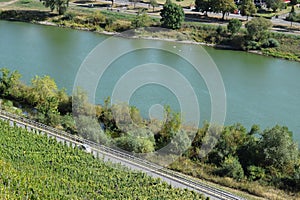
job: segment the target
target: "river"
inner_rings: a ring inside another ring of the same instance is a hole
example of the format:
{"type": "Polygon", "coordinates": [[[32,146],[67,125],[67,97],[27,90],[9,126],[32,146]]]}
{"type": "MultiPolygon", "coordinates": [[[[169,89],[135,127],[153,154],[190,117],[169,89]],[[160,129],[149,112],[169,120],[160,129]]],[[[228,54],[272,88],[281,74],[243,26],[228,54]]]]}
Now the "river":
{"type": "MultiPolygon", "coordinates": [[[[248,128],[253,124],[259,124],[262,128],[271,127],[277,124],[288,126],[293,131],[295,139],[300,143],[300,63],[242,52],[226,50],[219,50],[208,47],[204,47],[218,67],[224,82],[226,92],[227,108],[225,124],[241,123],[248,128]]],[[[15,22],[0,21],[0,67],[6,67],[12,70],[17,70],[23,75],[22,80],[29,83],[31,78],[36,75],[48,75],[54,78],[59,87],[65,87],[70,94],[73,88],[75,77],[82,63],[91,50],[109,36],[88,32],[69,29],[15,22]]],[[[192,86],[199,89],[196,93],[200,105],[201,121],[210,120],[210,96],[204,81],[195,74],[193,70],[185,60],[179,59],[167,52],[148,49],[129,53],[113,61],[98,85],[95,103],[103,103],[104,98],[112,95],[112,90],[120,78],[134,66],[155,61],[165,65],[172,66],[185,76],[192,86]]],[[[135,91],[131,96],[130,103],[139,108],[144,116],[148,115],[149,109],[158,104],[162,105],[169,104],[176,110],[180,108],[180,103],[172,91],[167,88],[157,84],[147,84],[135,91]]],[[[160,46],[170,46],[179,50],[188,48],[197,51],[198,45],[158,41],[154,41],[160,46]]],[[[134,48],[145,41],[121,38],[119,45],[130,46],[134,48]]],[[[113,45],[104,50],[113,54],[118,47],[113,45]]],[[[168,76],[167,72],[160,72],[164,78],[168,76]]]]}

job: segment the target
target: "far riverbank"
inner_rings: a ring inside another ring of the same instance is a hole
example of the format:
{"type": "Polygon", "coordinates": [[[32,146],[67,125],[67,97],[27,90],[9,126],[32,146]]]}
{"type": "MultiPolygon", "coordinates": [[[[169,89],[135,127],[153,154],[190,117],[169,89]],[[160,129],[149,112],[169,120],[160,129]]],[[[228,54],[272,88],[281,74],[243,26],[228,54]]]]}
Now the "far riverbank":
{"type": "Polygon", "coordinates": [[[160,40],[177,42],[191,44],[196,44],[208,46],[220,49],[224,49],[244,51],[261,55],[270,56],[291,60],[300,61],[300,36],[280,33],[270,33],[272,38],[276,39],[280,44],[280,46],[275,48],[267,48],[248,50],[241,46],[242,40],[244,40],[244,34],[246,30],[241,30],[241,32],[232,38],[229,37],[225,26],[209,25],[198,22],[185,22],[180,30],[169,30],[160,28],[160,23],[158,18],[152,18],[148,17],[147,22],[142,31],[133,31],[132,22],[136,16],[128,14],[108,11],[90,10],[86,10],[83,8],[70,7],[69,11],[65,15],[61,16],[46,11],[34,10],[3,10],[0,15],[0,19],[15,21],[19,21],[52,26],[65,27],[79,30],[90,31],[106,35],[117,36],[132,38],[139,38],[160,40]],[[151,31],[151,27],[155,27],[155,32],[151,31]],[[129,30],[131,34],[126,34],[129,30]]]}

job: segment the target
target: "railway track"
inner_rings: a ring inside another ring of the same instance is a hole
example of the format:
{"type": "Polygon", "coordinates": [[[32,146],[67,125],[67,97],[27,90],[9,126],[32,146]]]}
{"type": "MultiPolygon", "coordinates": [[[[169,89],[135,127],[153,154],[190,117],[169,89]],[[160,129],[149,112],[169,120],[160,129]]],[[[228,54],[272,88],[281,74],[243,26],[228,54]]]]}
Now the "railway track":
{"type": "Polygon", "coordinates": [[[88,145],[90,148],[90,152],[97,156],[103,155],[110,159],[114,159],[124,165],[128,165],[133,166],[139,170],[145,172],[149,175],[162,178],[165,181],[176,187],[187,188],[204,194],[212,199],[229,200],[241,200],[245,199],[230,193],[213,187],[203,183],[199,181],[194,180],[187,176],[177,172],[170,170],[141,158],[137,157],[121,151],[90,141],[68,133],[45,125],[4,111],[0,109],[0,118],[9,121],[14,124],[35,132],[45,133],[49,136],[68,143],[74,146],[88,145]]]}

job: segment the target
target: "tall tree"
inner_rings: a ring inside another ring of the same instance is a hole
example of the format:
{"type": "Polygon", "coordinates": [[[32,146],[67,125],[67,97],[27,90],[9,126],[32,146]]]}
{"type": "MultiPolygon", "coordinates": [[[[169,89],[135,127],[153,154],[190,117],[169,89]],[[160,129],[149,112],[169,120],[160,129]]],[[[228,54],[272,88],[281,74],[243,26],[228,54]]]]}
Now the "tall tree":
{"type": "Polygon", "coordinates": [[[51,12],[52,11],[56,9],[59,14],[60,15],[64,14],[66,11],[69,4],[69,0],[40,0],[46,8],[50,8],[51,12]]]}
{"type": "Polygon", "coordinates": [[[46,115],[50,114],[51,113],[56,113],[58,110],[59,99],[58,96],[58,89],[56,84],[54,80],[48,76],[38,77],[40,76],[36,76],[31,80],[32,86],[32,88],[29,94],[28,100],[29,100],[31,104],[35,106],[37,110],[46,115]]]}
{"type": "Polygon", "coordinates": [[[276,10],[282,7],[284,3],[284,0],[266,0],[266,2],[267,8],[271,8],[274,12],[278,11],[276,10]]]}
{"type": "Polygon", "coordinates": [[[10,96],[12,95],[12,91],[13,87],[20,84],[20,82],[21,74],[17,71],[13,71],[12,73],[9,69],[5,68],[1,68],[0,73],[1,71],[0,80],[0,94],[5,97],[10,96]]]}
{"type": "Polygon", "coordinates": [[[231,19],[228,24],[227,27],[228,31],[232,34],[230,35],[235,35],[240,29],[242,25],[242,22],[240,20],[236,19],[231,19]]]}
{"type": "Polygon", "coordinates": [[[155,7],[159,6],[158,5],[157,1],[155,0],[150,0],[150,5],[151,5],[153,9],[153,13],[155,8],[155,7]]]}
{"type": "Polygon", "coordinates": [[[184,12],[181,6],[177,5],[169,0],[167,0],[163,7],[163,8],[160,14],[161,16],[161,22],[163,27],[173,29],[179,29],[181,26],[182,21],[183,23],[184,17],[184,12]]]}
{"type": "Polygon", "coordinates": [[[212,0],[195,0],[195,4],[196,8],[197,11],[205,13],[206,16],[207,14],[207,12],[211,9],[212,5],[212,0]]]}
{"type": "Polygon", "coordinates": [[[259,18],[254,18],[250,21],[246,23],[247,35],[248,36],[250,40],[254,40],[258,42],[261,41],[267,37],[268,33],[268,29],[271,28],[272,24],[273,23],[269,22],[271,21],[261,17],[259,18]]]}
{"type": "Polygon", "coordinates": [[[235,4],[234,0],[215,0],[212,5],[212,8],[214,12],[221,12],[222,14],[222,18],[224,21],[225,14],[228,13],[233,12],[236,8],[237,10],[236,3],[235,4]]]}
{"type": "Polygon", "coordinates": [[[241,10],[241,15],[243,16],[247,16],[247,22],[249,17],[250,15],[251,17],[251,15],[256,13],[257,11],[257,9],[256,8],[253,0],[243,0],[240,8],[241,10]]]}
{"type": "Polygon", "coordinates": [[[271,129],[267,129],[262,133],[262,137],[260,143],[261,152],[263,153],[264,157],[264,161],[266,166],[271,166],[283,171],[284,170],[294,166],[296,164],[298,156],[299,153],[297,144],[293,141],[292,134],[293,133],[287,129],[289,128],[276,125],[276,126],[271,129]]]}

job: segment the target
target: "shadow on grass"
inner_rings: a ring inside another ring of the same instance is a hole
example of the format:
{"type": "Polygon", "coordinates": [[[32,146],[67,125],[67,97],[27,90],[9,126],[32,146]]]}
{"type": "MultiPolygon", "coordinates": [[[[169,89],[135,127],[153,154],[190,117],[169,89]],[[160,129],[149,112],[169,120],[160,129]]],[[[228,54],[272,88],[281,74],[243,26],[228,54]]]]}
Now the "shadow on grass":
{"type": "Polygon", "coordinates": [[[29,22],[34,21],[44,21],[49,18],[55,16],[57,16],[58,15],[47,11],[29,10],[5,10],[0,13],[0,19],[4,20],[19,21],[29,22]]]}
{"type": "Polygon", "coordinates": [[[185,21],[188,22],[199,22],[212,23],[216,23],[221,24],[226,23],[230,20],[225,19],[225,20],[220,19],[222,18],[217,18],[204,15],[199,14],[201,13],[193,14],[187,14],[189,13],[185,14],[185,21]]]}

